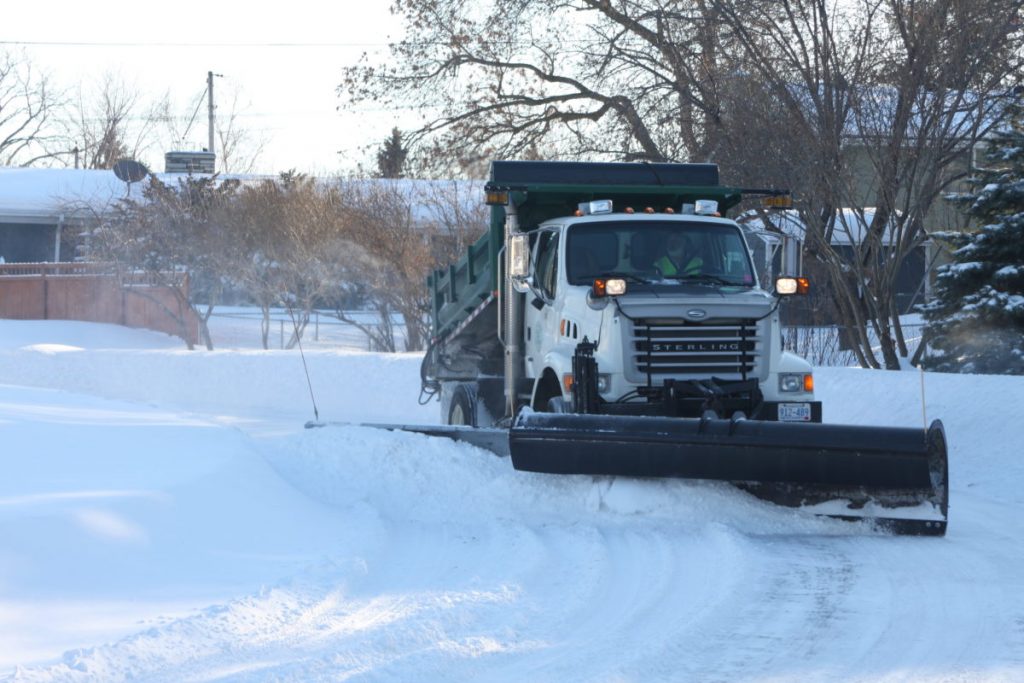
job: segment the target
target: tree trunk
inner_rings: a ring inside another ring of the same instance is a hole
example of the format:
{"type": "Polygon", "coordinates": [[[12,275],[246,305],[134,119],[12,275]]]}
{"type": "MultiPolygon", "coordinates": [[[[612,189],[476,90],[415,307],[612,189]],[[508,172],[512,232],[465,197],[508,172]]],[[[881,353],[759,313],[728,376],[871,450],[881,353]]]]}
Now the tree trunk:
{"type": "Polygon", "coordinates": [[[268,304],[264,303],[261,306],[261,312],[262,316],[261,321],[261,337],[262,345],[264,350],[269,350],[270,314],[270,309],[268,304]]]}

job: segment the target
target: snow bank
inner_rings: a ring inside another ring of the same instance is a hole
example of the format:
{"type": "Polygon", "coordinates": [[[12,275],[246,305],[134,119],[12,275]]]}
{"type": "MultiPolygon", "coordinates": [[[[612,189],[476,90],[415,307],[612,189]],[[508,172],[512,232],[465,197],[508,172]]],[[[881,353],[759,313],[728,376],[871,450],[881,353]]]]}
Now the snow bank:
{"type": "MultiPolygon", "coordinates": [[[[0,681],[399,680],[579,681],[832,680],[998,681],[1024,679],[1024,578],[1022,469],[1014,408],[1024,397],[1024,378],[929,374],[925,378],[927,416],[943,418],[951,446],[952,492],[950,532],[945,539],[892,538],[860,525],[826,520],[765,504],[724,484],[551,476],[514,472],[509,462],[464,444],[358,426],[302,429],[311,412],[300,356],[294,351],[183,351],[175,340],[107,325],[0,322],[0,681]]],[[[418,405],[418,357],[318,350],[306,355],[323,419],[433,423],[439,407],[418,405]]],[[[827,421],[908,426],[923,424],[919,374],[821,367],[816,383],[827,421]]]]}

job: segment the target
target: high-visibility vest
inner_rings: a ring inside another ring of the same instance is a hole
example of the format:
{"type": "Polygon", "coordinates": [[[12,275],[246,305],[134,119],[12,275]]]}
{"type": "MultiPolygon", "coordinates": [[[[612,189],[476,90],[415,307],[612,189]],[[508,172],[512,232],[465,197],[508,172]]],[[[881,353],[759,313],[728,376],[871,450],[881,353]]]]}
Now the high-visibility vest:
{"type": "Polygon", "coordinates": [[[679,268],[667,254],[653,264],[660,270],[662,275],[669,276],[680,274],[683,275],[695,275],[699,274],[704,261],[699,257],[692,257],[683,268],[679,268]]]}

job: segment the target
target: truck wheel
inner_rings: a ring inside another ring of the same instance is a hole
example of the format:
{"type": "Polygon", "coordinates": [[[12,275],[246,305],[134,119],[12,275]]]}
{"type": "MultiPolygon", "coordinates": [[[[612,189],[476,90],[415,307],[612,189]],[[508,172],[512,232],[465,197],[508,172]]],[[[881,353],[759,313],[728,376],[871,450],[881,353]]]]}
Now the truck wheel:
{"type": "Polygon", "coordinates": [[[476,395],[475,387],[469,384],[458,384],[453,391],[450,402],[447,423],[453,425],[477,426],[476,395]]]}

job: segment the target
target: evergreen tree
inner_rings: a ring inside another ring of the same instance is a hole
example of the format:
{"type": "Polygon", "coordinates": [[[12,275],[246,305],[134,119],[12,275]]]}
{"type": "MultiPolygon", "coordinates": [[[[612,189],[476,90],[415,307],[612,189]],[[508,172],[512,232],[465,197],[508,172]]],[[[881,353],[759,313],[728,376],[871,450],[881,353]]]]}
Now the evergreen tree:
{"type": "Polygon", "coordinates": [[[935,236],[957,248],[952,253],[953,261],[938,269],[936,299],[921,308],[927,322],[925,333],[931,354],[923,359],[924,368],[948,372],[996,374],[1024,374],[1024,107],[1017,103],[1010,107],[1007,126],[995,135],[985,154],[985,169],[979,169],[972,181],[973,193],[950,196],[950,200],[962,205],[981,227],[975,233],[942,233],[935,236]]]}
{"type": "Polygon", "coordinates": [[[392,179],[404,177],[404,167],[408,153],[403,143],[401,131],[397,127],[392,130],[391,135],[385,140],[377,154],[378,177],[392,179]]]}

